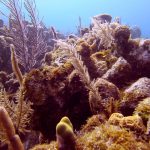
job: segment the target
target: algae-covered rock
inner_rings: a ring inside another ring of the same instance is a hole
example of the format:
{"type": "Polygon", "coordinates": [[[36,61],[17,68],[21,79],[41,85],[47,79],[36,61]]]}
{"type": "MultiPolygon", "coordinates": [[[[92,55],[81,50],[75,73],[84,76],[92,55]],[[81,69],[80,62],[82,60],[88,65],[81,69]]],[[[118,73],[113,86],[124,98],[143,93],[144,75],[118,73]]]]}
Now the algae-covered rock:
{"type": "Polygon", "coordinates": [[[104,119],[104,116],[100,114],[96,114],[98,115],[93,115],[92,117],[88,118],[88,119],[85,125],[82,126],[82,132],[86,133],[84,132],[90,132],[91,131],[96,127],[101,125],[106,119],[105,117],[104,119]]]}
{"type": "Polygon", "coordinates": [[[146,98],[141,101],[140,102],[135,109],[135,112],[133,113],[140,115],[138,116],[142,116],[141,117],[146,124],[150,116],[150,97],[149,97],[147,98],[146,98]]]}
{"type": "Polygon", "coordinates": [[[112,67],[112,65],[116,62],[117,58],[116,56],[115,58],[115,56],[111,54],[111,50],[103,50],[92,54],[90,57],[96,67],[97,73],[98,71],[98,76],[101,77],[105,72],[106,74],[106,71],[112,67]]]}
{"type": "Polygon", "coordinates": [[[43,135],[44,137],[49,139],[54,138],[55,134],[55,127],[56,125],[63,116],[67,115],[70,119],[71,121],[74,125],[75,129],[79,129],[81,125],[87,118],[91,114],[88,101],[88,92],[84,85],[77,74],[73,74],[71,78],[70,76],[73,70],[73,66],[69,63],[64,63],[66,64],[59,66],[61,67],[52,67],[46,66],[40,69],[32,70],[30,73],[26,74],[26,76],[24,80],[23,86],[25,93],[25,100],[30,100],[33,104],[33,115],[31,121],[31,125],[32,129],[40,131],[43,135]]]}
{"type": "Polygon", "coordinates": [[[141,78],[135,82],[129,87],[125,90],[123,94],[124,96],[123,95],[123,100],[121,102],[121,109],[120,107],[121,112],[125,115],[132,115],[133,112],[138,104],[142,99],[150,96],[150,79],[146,77],[142,77],[144,78],[141,78]]]}
{"type": "Polygon", "coordinates": [[[126,48],[118,48],[118,51],[120,51],[121,55],[129,62],[132,67],[132,71],[134,72],[134,76],[136,76],[140,77],[145,76],[150,77],[149,74],[150,76],[150,66],[149,68],[150,64],[150,40],[136,39],[138,40],[129,40],[125,47],[126,48]]]}
{"type": "Polygon", "coordinates": [[[122,85],[120,84],[127,82],[125,81],[129,80],[131,72],[131,66],[123,57],[119,57],[118,59],[113,65],[102,77],[103,78],[117,85],[122,85]]]}
{"type": "MultiPolygon", "coordinates": [[[[91,90],[89,93],[89,102],[92,107],[93,105],[93,112],[98,113],[103,113],[101,114],[105,113],[103,111],[105,110],[100,109],[103,107],[100,105],[104,104],[103,105],[107,111],[108,112],[111,114],[112,112],[116,110],[116,105],[115,105],[117,101],[118,101],[120,97],[120,93],[118,88],[112,83],[104,79],[100,78],[95,82],[94,87],[96,89],[98,89],[98,91],[101,97],[101,100],[95,100],[95,96],[93,92],[91,90]]],[[[104,114],[107,115],[109,114],[104,114]]]]}
{"type": "Polygon", "coordinates": [[[125,26],[121,25],[123,26],[118,26],[115,30],[115,35],[114,36],[117,43],[118,44],[122,46],[126,46],[123,44],[127,44],[128,41],[130,36],[130,31],[129,27],[125,26]]]}

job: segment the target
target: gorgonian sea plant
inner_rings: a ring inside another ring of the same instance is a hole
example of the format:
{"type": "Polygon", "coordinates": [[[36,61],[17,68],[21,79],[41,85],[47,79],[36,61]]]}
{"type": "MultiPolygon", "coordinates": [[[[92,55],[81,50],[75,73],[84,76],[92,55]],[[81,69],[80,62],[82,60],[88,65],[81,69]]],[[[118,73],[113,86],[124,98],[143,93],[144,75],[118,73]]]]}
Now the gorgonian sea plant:
{"type": "Polygon", "coordinates": [[[76,47],[75,49],[75,45],[71,44],[68,43],[61,40],[57,40],[57,44],[61,47],[58,48],[65,50],[69,52],[71,60],[71,62],[74,67],[78,73],[82,81],[85,85],[87,88],[88,89],[92,92],[95,97],[94,98],[92,101],[89,101],[90,108],[92,112],[93,113],[95,114],[96,113],[94,107],[97,103],[98,103],[102,104],[100,106],[100,110],[104,112],[104,114],[108,114],[107,110],[105,108],[104,104],[102,103],[102,99],[100,93],[99,94],[97,87],[96,89],[95,84],[96,80],[91,81],[90,76],[88,70],[88,69],[84,64],[84,63],[81,58],[81,57],[77,52],[76,47]]]}
{"type": "Polygon", "coordinates": [[[39,66],[39,60],[40,56],[44,54],[46,51],[46,47],[47,45],[43,37],[43,32],[42,28],[41,21],[39,21],[38,13],[36,7],[35,1],[33,0],[25,0],[23,6],[23,2],[19,0],[0,0],[0,3],[4,4],[10,12],[9,19],[9,24],[10,24],[9,28],[6,28],[5,33],[2,33],[6,35],[4,36],[10,37],[13,39],[12,43],[15,47],[16,53],[19,63],[23,67],[25,71],[29,71],[31,69],[39,66]],[[29,23],[25,20],[24,13],[22,10],[24,10],[23,7],[27,11],[30,19],[30,23],[29,23]]]}

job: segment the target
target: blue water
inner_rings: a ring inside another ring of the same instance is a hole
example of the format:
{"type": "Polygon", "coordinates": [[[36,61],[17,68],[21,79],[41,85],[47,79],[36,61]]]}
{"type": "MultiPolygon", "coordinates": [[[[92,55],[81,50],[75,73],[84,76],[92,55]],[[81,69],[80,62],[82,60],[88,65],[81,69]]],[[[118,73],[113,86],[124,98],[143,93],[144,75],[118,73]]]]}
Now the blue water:
{"type": "Polygon", "coordinates": [[[142,35],[145,37],[150,37],[150,0],[34,0],[36,1],[39,12],[41,18],[44,17],[43,20],[47,27],[52,26],[53,26],[58,30],[64,33],[68,33],[76,32],[76,27],[78,24],[78,20],[79,16],[81,17],[82,21],[82,26],[88,26],[90,22],[91,17],[95,15],[103,13],[107,13],[111,15],[113,17],[121,17],[122,23],[125,24],[133,26],[136,25],[140,27],[142,31],[142,35]]]}

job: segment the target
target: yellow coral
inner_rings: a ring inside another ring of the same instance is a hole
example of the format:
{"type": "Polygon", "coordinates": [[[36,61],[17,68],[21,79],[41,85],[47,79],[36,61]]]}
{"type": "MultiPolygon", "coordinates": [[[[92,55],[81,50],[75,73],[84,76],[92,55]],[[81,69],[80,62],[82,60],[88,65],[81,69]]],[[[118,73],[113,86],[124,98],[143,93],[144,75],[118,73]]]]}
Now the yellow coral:
{"type": "Polygon", "coordinates": [[[122,127],[129,128],[132,130],[134,130],[140,132],[144,132],[146,130],[144,125],[143,124],[141,117],[137,115],[135,115],[133,116],[123,117],[120,122],[120,126],[122,127]]]}
{"type": "Polygon", "coordinates": [[[120,121],[124,116],[122,114],[118,113],[113,113],[110,117],[108,121],[109,123],[115,125],[119,125],[120,121]]]}
{"type": "Polygon", "coordinates": [[[146,129],[140,116],[136,115],[124,117],[122,114],[118,113],[113,113],[110,117],[108,121],[110,124],[115,125],[122,127],[127,128],[133,131],[140,132],[145,132],[146,129]]]}
{"type": "Polygon", "coordinates": [[[58,150],[57,143],[54,141],[53,141],[49,144],[40,144],[36,145],[32,148],[29,150],[58,150]]]}

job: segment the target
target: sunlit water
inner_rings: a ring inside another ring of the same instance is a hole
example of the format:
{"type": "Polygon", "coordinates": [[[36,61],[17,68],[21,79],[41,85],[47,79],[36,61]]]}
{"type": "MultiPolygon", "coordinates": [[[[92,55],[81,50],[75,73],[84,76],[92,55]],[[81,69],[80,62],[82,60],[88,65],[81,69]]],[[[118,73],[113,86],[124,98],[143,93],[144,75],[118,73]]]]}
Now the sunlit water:
{"type": "MultiPolygon", "coordinates": [[[[123,24],[131,25],[132,26],[136,25],[140,27],[142,31],[142,36],[145,37],[150,37],[150,0],[35,0],[39,11],[40,17],[46,25],[47,27],[52,26],[56,27],[55,28],[61,32],[65,33],[69,33],[76,32],[79,21],[78,19],[80,15],[82,22],[82,26],[84,27],[89,26],[91,19],[91,17],[98,14],[105,13],[110,14],[113,18],[116,17],[120,17],[123,24]]],[[[7,12],[5,8],[0,4],[0,10],[6,12],[7,12]]],[[[1,19],[3,15],[0,15],[1,19]]],[[[6,19],[5,17],[5,22],[7,22],[6,19]]]]}

